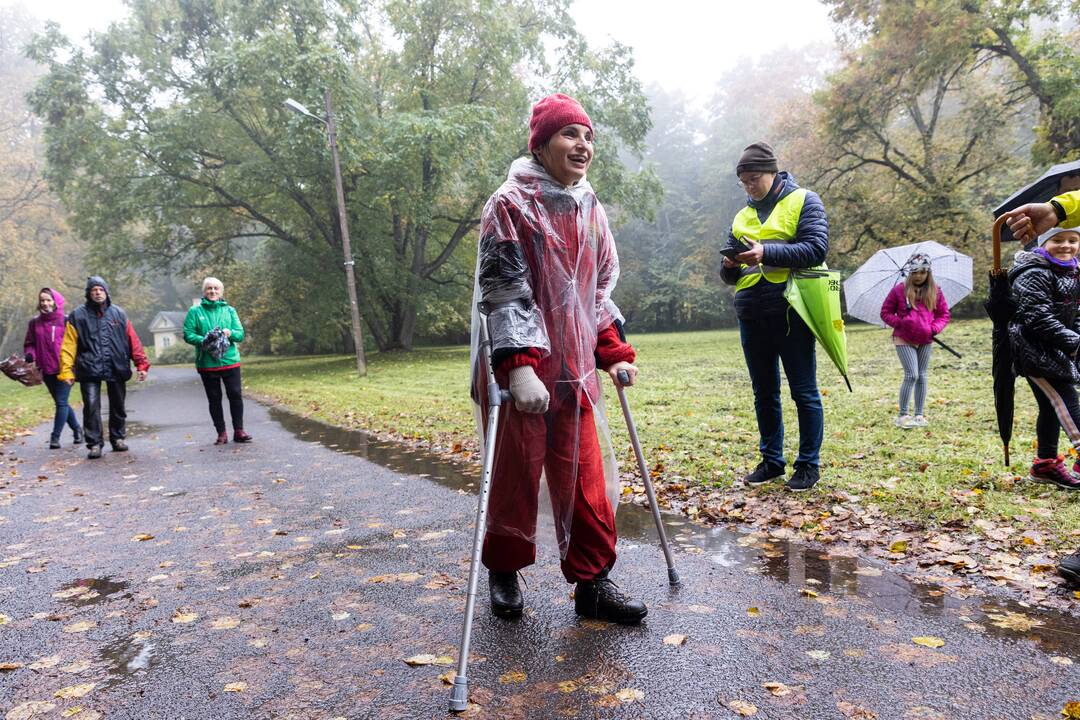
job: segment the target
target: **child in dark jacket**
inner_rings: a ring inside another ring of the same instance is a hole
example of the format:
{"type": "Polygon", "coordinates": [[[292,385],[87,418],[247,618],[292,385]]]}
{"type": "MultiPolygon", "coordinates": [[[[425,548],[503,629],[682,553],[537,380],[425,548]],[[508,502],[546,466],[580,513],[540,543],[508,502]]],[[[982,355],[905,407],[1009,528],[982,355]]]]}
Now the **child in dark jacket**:
{"type": "Polygon", "coordinates": [[[885,299],[880,312],[881,320],[894,329],[893,342],[904,372],[899,394],[899,412],[895,425],[904,429],[928,426],[924,411],[928,385],[928,373],[933,338],[945,328],[950,319],[948,303],[933,279],[930,257],[919,252],[912,256],[905,265],[906,280],[894,287],[885,299]],[[915,398],[914,417],[909,413],[912,390],[915,398]]]}
{"type": "Polygon", "coordinates": [[[1080,249],[1080,231],[1055,228],[1040,236],[1040,246],[1030,252],[1020,251],[1008,275],[1017,309],[1008,327],[1015,372],[1027,378],[1039,407],[1036,429],[1038,445],[1037,454],[1029,475],[1033,481],[1051,483],[1067,489],[1080,490],[1080,460],[1068,471],[1057,452],[1060,432],[1063,427],[1074,448],[1080,449],[1080,407],[1074,385],[1080,381],[1077,359],[1080,348],[1080,316],[1076,310],[1080,295],[1077,254],[1080,249]]]}

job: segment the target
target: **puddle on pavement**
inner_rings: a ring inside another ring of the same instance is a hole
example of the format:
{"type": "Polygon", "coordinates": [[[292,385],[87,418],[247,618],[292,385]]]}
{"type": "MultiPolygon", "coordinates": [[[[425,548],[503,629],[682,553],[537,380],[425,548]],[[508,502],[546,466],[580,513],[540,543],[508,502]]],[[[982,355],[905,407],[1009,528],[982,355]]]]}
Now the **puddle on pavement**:
{"type": "MultiPolygon", "coordinates": [[[[784,583],[810,588],[822,593],[860,597],[886,612],[913,615],[945,616],[982,625],[989,636],[1034,641],[1044,652],[1080,659],[1080,620],[1063,613],[1028,607],[1013,601],[981,597],[957,598],[940,586],[910,582],[891,570],[849,556],[832,556],[825,551],[769,538],[747,544],[748,535],[727,527],[697,525],[680,516],[665,514],[662,519],[671,545],[703,554],[720,567],[747,567],[784,583]],[[1043,622],[1027,631],[995,626],[988,615],[1017,613],[1043,622]]],[[[461,465],[425,451],[371,437],[363,431],[338,428],[271,407],[271,417],[302,440],[318,443],[339,452],[359,456],[399,473],[422,477],[451,488],[475,491],[480,475],[479,465],[461,465]]],[[[656,542],[655,522],[647,507],[623,503],[616,516],[620,540],[651,544],[656,542]]]]}
{"type": "Polygon", "coordinates": [[[160,662],[156,644],[151,638],[140,633],[116,640],[102,647],[98,654],[105,663],[105,667],[110,677],[105,682],[104,687],[110,687],[118,684],[129,678],[142,674],[160,662]]]}
{"type": "MultiPolygon", "coordinates": [[[[108,576],[101,578],[85,578],[76,580],[61,586],[59,599],[64,602],[80,606],[92,605],[105,601],[129,588],[130,583],[126,581],[117,581],[108,576]]],[[[126,593],[121,597],[130,597],[130,594],[126,593]]]]}

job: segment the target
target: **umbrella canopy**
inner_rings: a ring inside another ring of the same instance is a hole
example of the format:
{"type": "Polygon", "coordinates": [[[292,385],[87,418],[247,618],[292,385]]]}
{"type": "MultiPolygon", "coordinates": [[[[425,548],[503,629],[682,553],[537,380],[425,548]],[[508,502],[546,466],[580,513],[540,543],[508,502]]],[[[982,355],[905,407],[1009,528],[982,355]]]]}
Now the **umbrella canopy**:
{"type": "Polygon", "coordinates": [[[880,315],[881,308],[888,294],[906,275],[905,265],[915,254],[923,254],[929,257],[934,280],[950,306],[954,305],[971,293],[973,286],[972,258],[931,240],[918,243],[883,249],[876,253],[844,282],[844,288],[848,314],[863,321],[885,327],[880,315]]]}
{"type": "MultiPolygon", "coordinates": [[[[1062,178],[1072,175],[1080,176],[1080,160],[1052,166],[1035,181],[1017,191],[995,208],[993,213],[996,218],[1027,203],[1046,202],[1060,194],[1060,182],[1062,178]]],[[[1001,232],[1001,241],[1009,241],[1014,239],[1008,227],[1002,227],[1001,232]]]]}
{"type": "Polygon", "coordinates": [[[834,364],[844,379],[850,392],[852,388],[848,376],[848,364],[846,334],[840,306],[840,273],[823,269],[793,270],[785,291],[785,297],[791,306],[805,322],[834,364]]]}

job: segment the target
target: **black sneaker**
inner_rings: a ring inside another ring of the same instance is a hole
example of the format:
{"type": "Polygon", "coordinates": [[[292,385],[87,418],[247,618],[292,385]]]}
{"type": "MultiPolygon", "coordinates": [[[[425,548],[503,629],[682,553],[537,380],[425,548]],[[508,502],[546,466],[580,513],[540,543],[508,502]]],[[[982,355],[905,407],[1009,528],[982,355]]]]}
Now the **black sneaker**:
{"type": "Polygon", "coordinates": [[[784,467],[762,461],[757,466],[754,471],[742,478],[742,482],[748,486],[757,486],[783,477],[784,473],[784,467]]]}
{"type": "Polygon", "coordinates": [[[49,449],[60,449],[61,447],[60,441],[57,439],[50,439],[49,445],[49,449]]]}
{"type": "Polygon", "coordinates": [[[88,459],[98,459],[102,457],[102,446],[99,445],[95,446],[88,446],[88,459]]]}
{"type": "Polygon", "coordinates": [[[516,572],[498,572],[489,570],[489,590],[492,613],[497,617],[508,619],[518,618],[522,615],[524,606],[523,595],[519,585],[516,572]]]}
{"type": "Polygon", "coordinates": [[[621,592],[613,581],[608,579],[606,569],[602,574],[592,581],[577,582],[575,594],[575,612],[585,617],[609,621],[626,625],[638,624],[647,614],[647,607],[641,601],[632,599],[621,592]]]}
{"type": "Polygon", "coordinates": [[[800,492],[807,491],[814,487],[820,478],[819,467],[810,465],[796,465],[792,475],[786,483],[786,487],[793,492],[800,492]]]}
{"type": "Polygon", "coordinates": [[[1074,553],[1061,559],[1057,569],[1059,574],[1069,583],[1080,587],[1080,550],[1074,553]]]}
{"type": "Polygon", "coordinates": [[[76,445],[82,444],[84,440],[83,432],[81,428],[80,428],[73,431],[73,444],[76,445]]]}
{"type": "Polygon", "coordinates": [[[128,446],[123,439],[118,439],[111,442],[111,447],[114,452],[125,452],[129,450],[128,446]]]}

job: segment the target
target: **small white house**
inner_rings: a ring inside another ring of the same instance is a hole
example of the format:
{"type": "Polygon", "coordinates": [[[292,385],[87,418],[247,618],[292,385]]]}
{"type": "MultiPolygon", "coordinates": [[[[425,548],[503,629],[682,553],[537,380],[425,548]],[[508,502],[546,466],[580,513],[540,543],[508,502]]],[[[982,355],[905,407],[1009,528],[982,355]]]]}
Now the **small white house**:
{"type": "Polygon", "coordinates": [[[183,343],[183,324],[186,317],[186,312],[174,311],[159,311],[150,324],[149,328],[154,337],[154,346],[157,354],[169,348],[183,343]]]}

